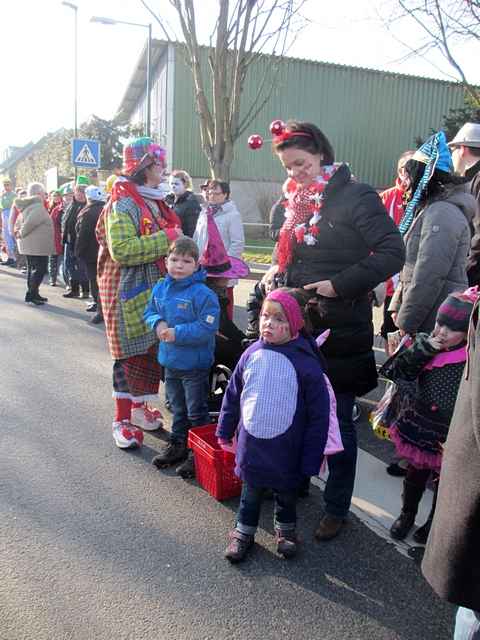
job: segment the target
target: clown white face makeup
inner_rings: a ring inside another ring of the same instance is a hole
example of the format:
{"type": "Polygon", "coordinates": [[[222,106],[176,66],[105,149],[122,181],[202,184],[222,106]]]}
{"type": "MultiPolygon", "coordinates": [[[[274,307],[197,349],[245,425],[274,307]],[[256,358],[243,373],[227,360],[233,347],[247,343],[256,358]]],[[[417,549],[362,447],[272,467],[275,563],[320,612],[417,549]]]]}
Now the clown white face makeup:
{"type": "Polygon", "coordinates": [[[177,196],[181,195],[186,191],[186,187],[183,181],[179,178],[175,176],[170,176],[169,181],[171,191],[177,196]]]}
{"type": "Polygon", "coordinates": [[[259,327],[261,338],[267,343],[279,345],[290,341],[292,338],[288,321],[282,306],[277,302],[266,300],[263,305],[260,317],[259,327]]]}

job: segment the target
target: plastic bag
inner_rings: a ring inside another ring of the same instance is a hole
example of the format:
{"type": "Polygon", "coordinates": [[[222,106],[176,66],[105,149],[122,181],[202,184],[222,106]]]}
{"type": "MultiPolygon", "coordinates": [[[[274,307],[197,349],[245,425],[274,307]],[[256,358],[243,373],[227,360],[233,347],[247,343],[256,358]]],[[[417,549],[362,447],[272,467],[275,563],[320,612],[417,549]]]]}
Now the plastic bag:
{"type": "Polygon", "coordinates": [[[383,396],[378,403],[375,409],[370,412],[369,417],[369,421],[372,427],[374,434],[381,439],[390,440],[389,432],[390,422],[389,418],[391,413],[390,409],[396,393],[397,391],[397,385],[391,381],[386,382],[386,389],[383,396]]]}

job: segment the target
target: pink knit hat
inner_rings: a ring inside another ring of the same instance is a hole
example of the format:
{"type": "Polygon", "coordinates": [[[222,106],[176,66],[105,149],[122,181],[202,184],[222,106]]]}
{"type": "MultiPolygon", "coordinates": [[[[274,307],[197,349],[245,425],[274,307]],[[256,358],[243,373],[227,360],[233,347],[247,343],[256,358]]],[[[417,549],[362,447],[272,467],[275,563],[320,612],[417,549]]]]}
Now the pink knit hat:
{"type": "Polygon", "coordinates": [[[268,300],[279,303],[282,307],[287,318],[291,335],[294,336],[304,327],[304,320],[300,306],[296,299],[288,293],[280,289],[276,289],[269,293],[265,299],[268,300]]]}
{"type": "Polygon", "coordinates": [[[212,213],[207,212],[207,231],[208,237],[205,249],[199,261],[207,272],[208,277],[229,278],[233,279],[246,277],[249,273],[249,267],[243,260],[227,255],[224,244],[212,213]]]}

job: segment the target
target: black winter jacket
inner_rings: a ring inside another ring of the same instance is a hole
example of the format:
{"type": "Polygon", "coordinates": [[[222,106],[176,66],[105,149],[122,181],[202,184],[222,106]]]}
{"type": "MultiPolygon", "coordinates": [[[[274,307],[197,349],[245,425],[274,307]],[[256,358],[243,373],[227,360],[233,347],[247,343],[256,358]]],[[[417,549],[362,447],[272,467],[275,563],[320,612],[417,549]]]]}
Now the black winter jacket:
{"type": "Polygon", "coordinates": [[[69,244],[72,248],[75,246],[76,238],[76,223],[78,214],[82,208],[86,206],[85,202],[81,203],[73,199],[71,203],[65,211],[62,217],[62,240],[63,244],[69,244]]]}
{"type": "Polygon", "coordinates": [[[302,287],[307,284],[329,279],[338,295],[334,298],[318,297],[317,311],[311,311],[310,316],[315,336],[329,328],[332,333],[321,348],[327,360],[329,377],[336,392],[353,392],[357,395],[363,395],[376,386],[377,376],[373,347],[373,328],[371,303],[369,293],[377,285],[401,270],[405,259],[405,249],[401,236],[375,190],[370,185],[353,182],[348,165],[341,165],[325,190],[317,244],[310,246],[303,243],[295,246],[292,263],[288,269],[286,279],[287,286],[302,287]]]}
{"type": "Polygon", "coordinates": [[[186,191],[175,201],[170,205],[174,210],[180,219],[183,233],[187,236],[192,237],[195,231],[196,226],[199,214],[201,210],[201,206],[196,196],[190,191],[186,191]]]}
{"type": "Polygon", "coordinates": [[[96,263],[98,255],[99,247],[95,232],[96,225],[105,203],[96,201],[86,205],[79,213],[77,217],[76,232],[75,255],[86,263],[96,263]]]}

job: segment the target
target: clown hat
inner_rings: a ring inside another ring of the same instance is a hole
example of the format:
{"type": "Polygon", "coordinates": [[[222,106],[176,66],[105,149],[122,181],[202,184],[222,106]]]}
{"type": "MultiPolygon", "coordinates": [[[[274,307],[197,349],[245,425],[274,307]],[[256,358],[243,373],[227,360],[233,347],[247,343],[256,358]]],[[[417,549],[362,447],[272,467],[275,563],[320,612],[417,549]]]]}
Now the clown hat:
{"type": "Polygon", "coordinates": [[[206,271],[209,277],[228,278],[230,279],[243,278],[249,275],[250,271],[248,266],[243,260],[227,255],[224,244],[215,221],[213,215],[207,214],[207,231],[208,237],[205,249],[199,261],[206,271]]]}
{"type": "Polygon", "coordinates": [[[166,164],[166,149],[157,144],[149,137],[140,137],[129,142],[124,148],[123,158],[124,162],[124,173],[128,176],[132,176],[144,169],[150,166],[155,162],[160,162],[165,168],[166,164]]]}
{"type": "Polygon", "coordinates": [[[422,176],[400,222],[399,227],[400,232],[404,235],[407,233],[413,221],[417,207],[426,188],[436,169],[449,173],[453,173],[453,166],[451,153],[447,145],[446,137],[444,131],[439,131],[427,139],[419,148],[412,157],[411,159],[426,165],[422,176]]]}

